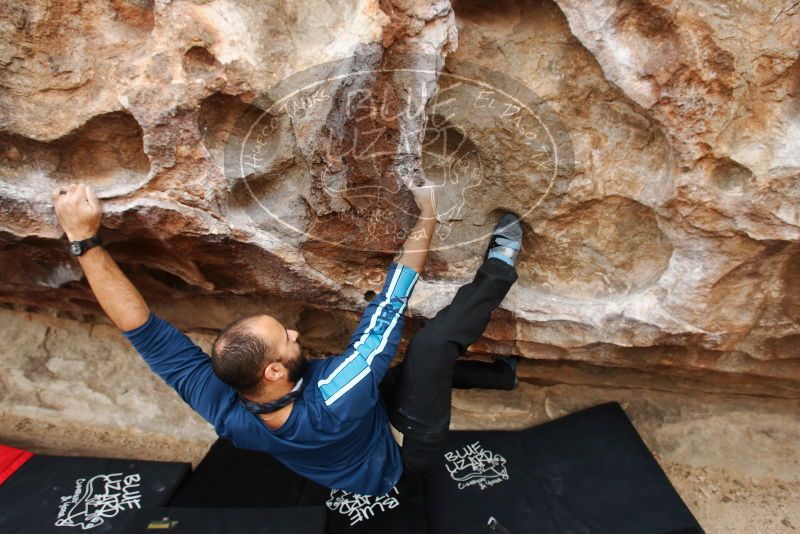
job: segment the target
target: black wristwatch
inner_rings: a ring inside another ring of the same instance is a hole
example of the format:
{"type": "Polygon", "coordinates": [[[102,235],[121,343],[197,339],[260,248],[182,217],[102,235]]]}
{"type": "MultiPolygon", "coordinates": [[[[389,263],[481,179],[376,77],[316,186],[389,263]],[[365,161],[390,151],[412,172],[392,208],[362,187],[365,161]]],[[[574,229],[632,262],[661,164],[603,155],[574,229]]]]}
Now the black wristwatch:
{"type": "Polygon", "coordinates": [[[92,248],[101,244],[99,237],[96,235],[87,239],[79,241],[71,241],[69,244],[70,251],[72,255],[76,256],[80,256],[88,250],[92,248]]]}

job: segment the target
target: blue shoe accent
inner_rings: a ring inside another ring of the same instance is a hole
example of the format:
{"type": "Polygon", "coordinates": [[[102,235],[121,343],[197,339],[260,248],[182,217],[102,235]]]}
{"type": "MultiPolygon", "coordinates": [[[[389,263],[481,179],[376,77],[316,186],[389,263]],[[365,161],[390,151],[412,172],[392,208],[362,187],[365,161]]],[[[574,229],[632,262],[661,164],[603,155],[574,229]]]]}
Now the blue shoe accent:
{"type": "Polygon", "coordinates": [[[514,261],[510,257],[503,254],[495,250],[491,250],[486,258],[494,258],[502,261],[510,266],[514,267],[514,261]]]}
{"type": "Polygon", "coordinates": [[[519,251],[521,247],[520,243],[504,237],[497,237],[496,241],[495,241],[497,245],[507,246],[512,248],[515,250],[519,251]]]}

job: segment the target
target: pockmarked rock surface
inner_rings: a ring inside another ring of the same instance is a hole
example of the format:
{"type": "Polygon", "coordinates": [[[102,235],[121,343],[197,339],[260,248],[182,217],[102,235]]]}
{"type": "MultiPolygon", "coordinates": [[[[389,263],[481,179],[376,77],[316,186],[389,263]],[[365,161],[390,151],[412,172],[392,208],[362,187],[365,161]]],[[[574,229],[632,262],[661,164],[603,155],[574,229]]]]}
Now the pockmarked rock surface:
{"type": "MultiPolygon", "coordinates": [[[[300,343],[318,355],[339,349],[365,303],[365,294],[379,289],[392,254],[408,234],[418,216],[406,183],[421,165],[437,196],[437,230],[427,268],[409,305],[409,332],[447,303],[460,284],[470,280],[500,213],[509,209],[522,215],[527,237],[518,260],[519,279],[472,352],[487,356],[512,354],[593,376],[593,370],[611,368],[652,385],[679,380],[706,391],[798,398],[800,383],[800,4],[786,0],[726,3],[662,0],[435,1],[393,0],[274,2],[219,0],[29,1],[0,3],[0,303],[9,308],[53,314],[93,324],[108,324],[56,224],[50,194],[54,188],[77,180],[93,185],[104,203],[103,241],[157,313],[189,331],[209,335],[244,313],[267,312],[300,331],[300,343]]],[[[42,371],[32,359],[21,358],[4,395],[42,371]]],[[[65,361],[48,370],[54,380],[80,363],[65,361]]],[[[55,396],[26,396],[31,409],[47,406],[55,396]]],[[[71,413],[78,418],[96,394],[88,391],[71,413]]],[[[124,385],[125,375],[110,373],[107,381],[124,385]]],[[[86,361],[104,357],[98,352],[87,352],[86,361]]]]}

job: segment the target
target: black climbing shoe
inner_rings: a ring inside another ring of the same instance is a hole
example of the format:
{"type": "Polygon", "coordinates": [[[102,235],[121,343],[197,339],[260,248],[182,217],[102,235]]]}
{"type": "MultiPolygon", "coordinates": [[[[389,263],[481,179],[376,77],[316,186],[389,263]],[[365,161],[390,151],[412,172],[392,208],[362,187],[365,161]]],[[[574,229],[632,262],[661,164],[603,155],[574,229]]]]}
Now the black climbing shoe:
{"type": "Polygon", "coordinates": [[[519,383],[519,380],[517,374],[517,369],[519,361],[519,356],[508,356],[496,360],[503,363],[509,367],[514,375],[514,379],[513,384],[510,390],[516,389],[519,383]]]}

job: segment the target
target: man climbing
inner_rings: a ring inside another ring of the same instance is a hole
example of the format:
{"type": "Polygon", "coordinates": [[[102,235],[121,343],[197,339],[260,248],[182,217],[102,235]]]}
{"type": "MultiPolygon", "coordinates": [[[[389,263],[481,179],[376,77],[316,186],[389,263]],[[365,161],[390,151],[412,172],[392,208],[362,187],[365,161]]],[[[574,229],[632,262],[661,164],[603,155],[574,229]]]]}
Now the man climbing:
{"type": "Polygon", "coordinates": [[[401,338],[406,305],[425,263],[436,220],[431,188],[411,187],[421,216],[391,264],[381,292],[369,303],[343,354],[323,359],[308,360],[301,351],[297,333],[266,314],[245,317],[226,327],[214,343],[210,357],[174,326],[155,315],[97,238],[102,214],[100,201],[89,186],[73,184],[52,192],[57,217],[101,307],[151,368],[223,436],[240,448],[268,452],[296,472],[324,486],[367,495],[387,494],[405,471],[423,473],[440,452],[449,427],[451,390],[455,373],[456,385],[511,389],[516,385],[515,360],[499,360],[492,364],[464,363],[455,367],[455,361],[483,331],[495,309],[518,277],[513,263],[521,244],[522,230],[515,216],[507,214],[500,220],[474,281],[460,288],[452,303],[428,320],[410,342],[403,364],[393,367],[383,381],[401,338]],[[395,441],[389,423],[403,436],[395,441]]]}

